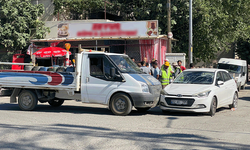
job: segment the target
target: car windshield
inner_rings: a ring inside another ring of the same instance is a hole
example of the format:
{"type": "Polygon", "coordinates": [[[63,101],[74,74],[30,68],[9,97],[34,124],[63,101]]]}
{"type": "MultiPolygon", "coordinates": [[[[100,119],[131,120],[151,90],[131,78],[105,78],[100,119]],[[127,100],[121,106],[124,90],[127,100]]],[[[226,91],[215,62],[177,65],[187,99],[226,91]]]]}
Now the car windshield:
{"type": "Polygon", "coordinates": [[[231,73],[236,73],[240,74],[241,72],[241,68],[243,67],[240,66],[228,64],[225,64],[219,63],[218,66],[219,69],[224,69],[230,72],[231,73]]]}
{"type": "Polygon", "coordinates": [[[214,80],[215,73],[214,72],[198,71],[185,71],[183,72],[179,75],[177,77],[174,81],[173,83],[182,84],[212,84],[214,80]]]}
{"type": "Polygon", "coordinates": [[[109,55],[109,56],[117,66],[118,66],[122,73],[130,73],[143,74],[143,73],[139,67],[127,56],[125,55],[109,55]]]}

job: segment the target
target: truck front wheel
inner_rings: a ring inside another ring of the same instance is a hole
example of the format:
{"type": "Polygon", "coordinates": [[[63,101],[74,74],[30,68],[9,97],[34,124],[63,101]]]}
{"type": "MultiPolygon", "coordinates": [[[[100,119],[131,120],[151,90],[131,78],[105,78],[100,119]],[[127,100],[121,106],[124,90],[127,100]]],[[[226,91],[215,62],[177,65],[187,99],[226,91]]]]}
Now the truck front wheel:
{"type": "Polygon", "coordinates": [[[18,104],[21,110],[23,110],[27,111],[32,110],[37,106],[38,100],[36,94],[30,90],[23,90],[19,95],[18,100],[18,104]]]}
{"type": "Polygon", "coordinates": [[[60,100],[54,99],[56,100],[51,100],[47,102],[53,107],[57,107],[61,106],[64,102],[64,100],[60,100]]]}
{"type": "Polygon", "coordinates": [[[132,104],[130,99],[128,95],[122,93],[118,93],[113,96],[112,97],[110,103],[110,108],[112,112],[116,115],[126,115],[130,113],[132,109],[132,104]]]}

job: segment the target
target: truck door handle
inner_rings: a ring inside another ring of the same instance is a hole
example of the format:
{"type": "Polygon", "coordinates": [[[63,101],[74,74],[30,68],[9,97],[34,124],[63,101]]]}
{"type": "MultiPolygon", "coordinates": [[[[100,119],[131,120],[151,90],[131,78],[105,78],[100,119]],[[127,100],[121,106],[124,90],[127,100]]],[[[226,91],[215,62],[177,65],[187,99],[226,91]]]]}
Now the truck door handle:
{"type": "Polygon", "coordinates": [[[86,80],[86,82],[89,82],[89,77],[87,77],[86,80]]]}

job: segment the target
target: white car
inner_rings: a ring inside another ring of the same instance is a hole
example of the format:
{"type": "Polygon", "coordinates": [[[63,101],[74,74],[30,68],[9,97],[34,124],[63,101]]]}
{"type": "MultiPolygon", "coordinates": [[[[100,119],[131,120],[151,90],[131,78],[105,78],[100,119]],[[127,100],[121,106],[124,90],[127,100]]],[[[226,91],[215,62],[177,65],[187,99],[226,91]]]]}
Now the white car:
{"type": "Polygon", "coordinates": [[[208,112],[212,117],[215,113],[216,109],[227,105],[231,108],[236,108],[238,103],[238,95],[237,86],[234,79],[230,75],[227,70],[217,69],[207,69],[202,68],[200,69],[189,69],[184,71],[180,74],[177,77],[173,82],[162,90],[161,94],[160,103],[160,107],[163,112],[168,111],[179,111],[202,112],[208,112]]]}

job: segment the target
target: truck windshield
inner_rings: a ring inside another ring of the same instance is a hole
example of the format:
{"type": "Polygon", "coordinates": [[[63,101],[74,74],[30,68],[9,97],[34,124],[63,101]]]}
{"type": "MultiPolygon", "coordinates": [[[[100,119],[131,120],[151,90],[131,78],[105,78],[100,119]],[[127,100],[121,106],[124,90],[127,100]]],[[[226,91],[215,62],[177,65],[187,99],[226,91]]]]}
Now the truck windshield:
{"type": "Polygon", "coordinates": [[[240,74],[241,72],[241,68],[243,67],[239,66],[230,64],[227,64],[219,63],[218,66],[219,69],[224,69],[230,72],[231,73],[236,73],[240,74]]]}
{"type": "Polygon", "coordinates": [[[122,73],[136,73],[141,74],[143,73],[139,67],[127,56],[123,55],[109,55],[109,56],[117,66],[118,66],[122,73]]]}

